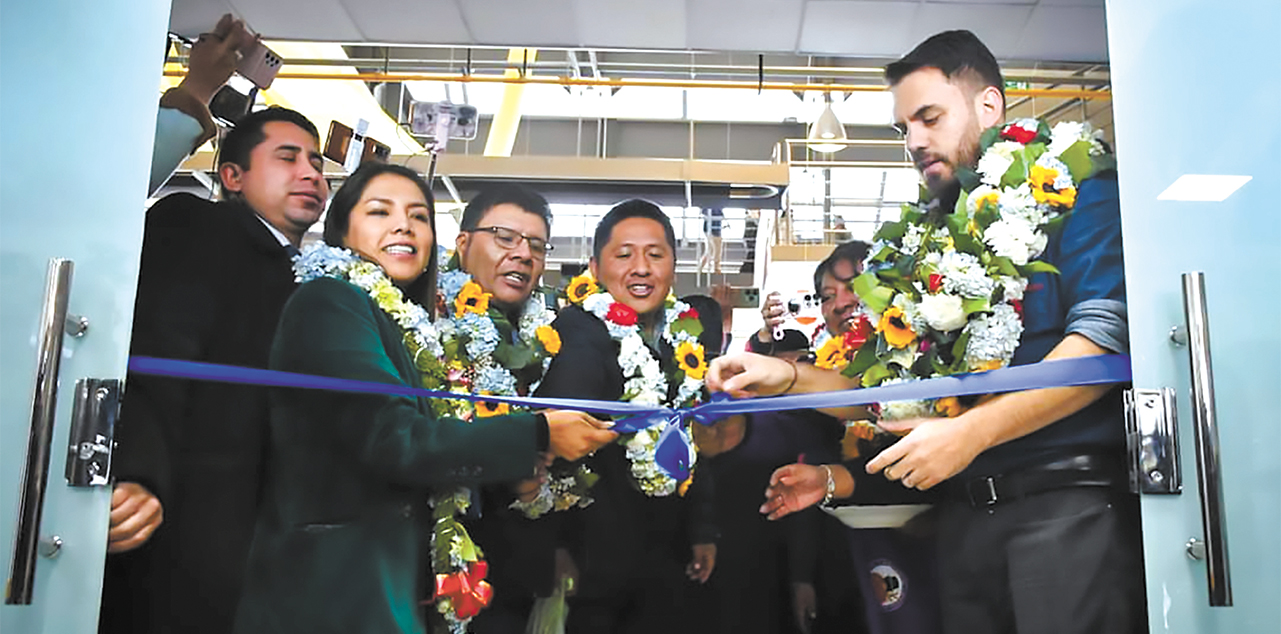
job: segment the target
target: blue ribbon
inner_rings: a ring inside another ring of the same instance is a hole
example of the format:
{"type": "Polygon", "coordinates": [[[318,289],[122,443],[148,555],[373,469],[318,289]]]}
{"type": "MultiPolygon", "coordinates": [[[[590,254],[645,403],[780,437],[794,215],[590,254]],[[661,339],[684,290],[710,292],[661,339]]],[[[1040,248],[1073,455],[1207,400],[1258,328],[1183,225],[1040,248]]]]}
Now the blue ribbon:
{"type": "Polygon", "coordinates": [[[656,425],[666,426],[656,445],[656,464],[676,480],[685,480],[694,461],[691,441],[682,423],[686,417],[705,425],[734,414],[861,406],[875,403],[1009,392],[1047,388],[1125,383],[1131,380],[1130,358],[1126,355],[1104,355],[1047,361],[985,372],[957,375],[862,389],[736,400],[723,393],[712,395],[711,401],[688,409],[676,410],[615,401],[464,394],[391,384],[180,360],[130,356],[128,367],[131,373],[240,384],[490,402],[540,409],[565,409],[625,417],[614,422],[613,431],[630,433],[656,425]]]}

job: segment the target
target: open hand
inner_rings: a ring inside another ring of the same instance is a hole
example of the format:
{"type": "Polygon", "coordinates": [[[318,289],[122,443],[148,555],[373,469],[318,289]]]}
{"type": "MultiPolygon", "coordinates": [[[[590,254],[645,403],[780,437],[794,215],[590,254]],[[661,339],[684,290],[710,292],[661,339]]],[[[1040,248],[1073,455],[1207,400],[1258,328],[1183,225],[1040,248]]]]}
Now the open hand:
{"type": "Polygon", "coordinates": [[[818,504],[826,496],[827,471],[820,466],[801,464],[791,464],[779,468],[771,476],[770,483],[765,493],[766,501],[758,510],[772,521],[818,504]]]}

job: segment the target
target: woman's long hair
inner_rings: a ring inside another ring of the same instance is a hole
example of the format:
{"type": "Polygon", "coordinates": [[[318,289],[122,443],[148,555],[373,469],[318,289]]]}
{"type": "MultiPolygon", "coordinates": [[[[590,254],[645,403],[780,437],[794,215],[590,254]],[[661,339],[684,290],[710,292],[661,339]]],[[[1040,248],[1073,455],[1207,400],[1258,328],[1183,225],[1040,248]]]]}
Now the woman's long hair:
{"type": "Polygon", "coordinates": [[[438,263],[438,252],[434,202],[430,185],[416,172],[404,166],[374,162],[365,162],[351,174],[333,196],[324,224],[323,241],[331,246],[345,247],[344,239],[348,230],[350,214],[360,199],[369,183],[376,177],[386,174],[393,174],[411,180],[420,190],[424,196],[429,210],[429,223],[433,238],[432,249],[426,270],[418,278],[404,289],[405,295],[420,304],[434,319],[436,304],[438,263]]]}

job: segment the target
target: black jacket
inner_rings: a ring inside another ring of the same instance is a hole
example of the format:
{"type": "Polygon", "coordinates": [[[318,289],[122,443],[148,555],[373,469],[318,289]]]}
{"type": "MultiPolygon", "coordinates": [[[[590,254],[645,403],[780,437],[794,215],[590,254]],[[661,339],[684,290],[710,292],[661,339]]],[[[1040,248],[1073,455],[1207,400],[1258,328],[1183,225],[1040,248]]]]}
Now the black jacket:
{"type": "MultiPolygon", "coordinates": [[[[569,546],[582,576],[578,591],[579,597],[608,597],[621,592],[639,576],[638,571],[654,565],[656,558],[681,564],[689,561],[692,543],[712,543],[717,539],[710,500],[711,486],[710,469],[696,470],[694,484],[686,496],[648,497],[634,485],[630,471],[630,464],[620,443],[612,443],[585,460],[588,468],[601,477],[591,491],[595,502],[588,508],[567,512],[561,542],[569,546]]],[[[538,391],[538,396],[578,398],[617,401],[623,397],[623,376],[618,360],[619,344],[611,339],[603,322],[575,305],[560,312],[554,325],[562,339],[562,348],[552,363],[538,391]]],[[[664,344],[657,353],[665,368],[674,363],[671,350],[664,344]]]]}
{"type": "MultiPolygon", "coordinates": [[[[161,498],[165,520],[146,545],[135,551],[108,556],[101,631],[109,632],[228,632],[232,625],[262,489],[262,474],[268,435],[268,391],[257,387],[129,375],[118,431],[114,467],[117,482],[139,482],[161,498]]],[[[282,308],[295,287],[289,254],[252,210],[235,202],[214,203],[188,194],[173,194],[156,203],[147,213],[130,354],[264,368],[282,308]]]]}

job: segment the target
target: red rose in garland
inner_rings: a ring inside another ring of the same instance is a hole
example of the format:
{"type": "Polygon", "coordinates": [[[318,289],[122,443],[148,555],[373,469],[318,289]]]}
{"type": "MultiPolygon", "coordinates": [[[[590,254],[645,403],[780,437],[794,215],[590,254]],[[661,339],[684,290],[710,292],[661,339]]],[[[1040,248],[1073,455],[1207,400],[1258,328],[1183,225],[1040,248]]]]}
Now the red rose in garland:
{"type": "Polygon", "coordinates": [[[634,326],[638,321],[638,315],[634,309],[622,303],[614,302],[610,306],[606,315],[606,319],[613,323],[623,326],[634,326]]]}
{"type": "Polygon", "coordinates": [[[1000,133],[1001,138],[1015,141],[1022,144],[1028,144],[1036,138],[1038,131],[1034,128],[1030,130],[1021,126],[1016,123],[1013,123],[1006,126],[1000,133]]]}
{"type": "Polygon", "coordinates": [[[874,333],[874,329],[872,325],[865,315],[860,314],[854,326],[843,335],[844,339],[844,343],[851,351],[855,351],[865,343],[874,333]]]}

